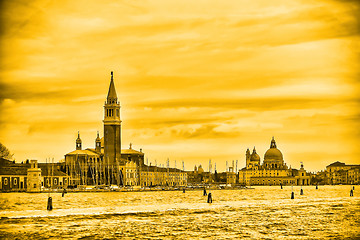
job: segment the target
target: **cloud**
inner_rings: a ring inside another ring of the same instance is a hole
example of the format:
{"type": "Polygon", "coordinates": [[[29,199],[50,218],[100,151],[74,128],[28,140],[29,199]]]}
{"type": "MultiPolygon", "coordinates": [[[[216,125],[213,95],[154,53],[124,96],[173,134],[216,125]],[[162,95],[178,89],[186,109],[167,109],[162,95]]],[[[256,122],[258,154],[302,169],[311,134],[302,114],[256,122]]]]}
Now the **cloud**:
{"type": "MultiPolygon", "coordinates": [[[[340,100],[336,98],[324,98],[324,99],[300,97],[298,98],[280,97],[278,98],[267,98],[245,99],[240,98],[238,99],[183,99],[163,101],[144,102],[137,104],[139,105],[154,108],[199,108],[197,107],[206,108],[240,109],[269,111],[275,110],[294,109],[322,108],[331,106],[339,103],[340,100]]],[[[354,102],[358,101],[358,99],[349,100],[349,102],[354,102]]]]}
{"type": "Polygon", "coordinates": [[[283,151],[289,157],[289,162],[310,161],[309,165],[319,168],[329,159],[339,158],[341,150],[347,151],[342,160],[354,161],[358,157],[360,72],[358,3],[354,1],[296,1],[276,0],[209,2],[185,2],[151,1],[147,2],[115,1],[90,2],[86,1],[19,1],[2,3],[1,12],[0,118],[1,130],[0,140],[14,150],[17,158],[43,157],[50,152],[62,159],[63,154],[73,149],[77,130],[81,131],[85,145],[92,146],[95,130],[102,129],[103,105],[108,88],[110,71],[114,71],[117,91],[121,105],[123,143],[133,142],[142,147],[151,158],[164,159],[168,156],[182,158],[188,163],[204,163],[210,158],[217,159],[219,167],[225,165],[225,161],[240,158],[248,146],[256,145],[260,152],[266,151],[271,135],[278,137],[283,151]],[[311,159],[312,152],[317,159],[311,159]]]}

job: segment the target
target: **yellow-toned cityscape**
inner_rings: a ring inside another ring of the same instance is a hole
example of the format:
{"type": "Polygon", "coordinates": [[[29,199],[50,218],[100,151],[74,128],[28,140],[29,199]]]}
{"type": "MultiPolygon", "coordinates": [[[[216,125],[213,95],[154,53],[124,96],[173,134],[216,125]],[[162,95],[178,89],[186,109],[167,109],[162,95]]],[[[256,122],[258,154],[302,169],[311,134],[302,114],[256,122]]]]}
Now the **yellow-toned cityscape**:
{"type": "Polygon", "coordinates": [[[18,0],[0,2],[0,239],[310,239],[360,239],[360,77],[360,0],[230,0],[223,1],[163,0],[135,1],[131,0],[18,0]]]}

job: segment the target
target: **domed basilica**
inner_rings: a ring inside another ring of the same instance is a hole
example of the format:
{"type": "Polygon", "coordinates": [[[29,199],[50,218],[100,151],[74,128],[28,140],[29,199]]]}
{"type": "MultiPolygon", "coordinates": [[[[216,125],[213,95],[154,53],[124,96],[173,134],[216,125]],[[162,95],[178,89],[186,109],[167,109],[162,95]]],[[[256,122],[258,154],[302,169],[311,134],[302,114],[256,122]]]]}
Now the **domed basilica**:
{"type": "Polygon", "coordinates": [[[274,136],[271,141],[270,148],[265,152],[264,157],[263,163],[261,165],[260,157],[257,153],[255,147],[254,148],[252,154],[248,148],[246,154],[246,167],[245,167],[239,171],[239,183],[246,185],[310,185],[310,173],[307,173],[304,168],[301,162],[301,169],[293,169],[288,167],[284,161],[282,152],[277,148],[274,136]]]}

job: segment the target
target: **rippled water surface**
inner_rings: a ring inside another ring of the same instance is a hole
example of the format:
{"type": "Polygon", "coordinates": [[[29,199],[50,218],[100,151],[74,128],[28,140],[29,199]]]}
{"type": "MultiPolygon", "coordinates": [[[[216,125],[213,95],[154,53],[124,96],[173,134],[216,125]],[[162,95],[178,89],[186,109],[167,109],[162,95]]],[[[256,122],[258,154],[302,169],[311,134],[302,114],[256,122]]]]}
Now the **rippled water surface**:
{"type": "Polygon", "coordinates": [[[27,193],[2,193],[0,199],[0,239],[42,239],[50,238],[57,239],[61,238],[78,239],[140,239],[153,238],[157,239],[192,238],[222,239],[233,238],[266,239],[347,239],[360,239],[360,186],[354,191],[354,197],[349,197],[350,186],[320,186],[317,191],[314,186],[304,187],[304,195],[299,195],[300,187],[294,187],[295,199],[290,199],[291,187],[260,187],[254,189],[232,190],[212,190],[213,204],[206,203],[206,197],[202,196],[202,191],[170,191],[148,192],[106,192],[84,193],[69,193],[62,197],[60,193],[52,193],[54,210],[46,211],[48,193],[33,194],[27,193]]]}

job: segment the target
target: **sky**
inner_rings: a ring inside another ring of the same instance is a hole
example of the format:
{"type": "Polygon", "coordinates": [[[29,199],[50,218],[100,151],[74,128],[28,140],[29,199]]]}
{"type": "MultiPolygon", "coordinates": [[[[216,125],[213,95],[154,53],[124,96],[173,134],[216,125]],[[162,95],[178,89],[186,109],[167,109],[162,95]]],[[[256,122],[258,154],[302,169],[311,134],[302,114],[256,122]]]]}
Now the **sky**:
{"type": "Polygon", "coordinates": [[[45,163],[46,158],[63,159],[65,154],[75,149],[75,140],[79,131],[85,148],[94,147],[97,130],[103,135],[103,107],[110,81],[110,72],[114,71],[114,80],[121,107],[122,131],[122,148],[128,148],[130,142],[135,149],[142,149],[149,162],[165,165],[168,157],[171,167],[184,161],[187,171],[200,164],[207,170],[209,158],[219,171],[225,171],[226,161],[238,160],[238,168],[245,167],[245,151],[255,147],[262,160],[273,135],[288,167],[299,168],[302,161],[308,171],[320,171],[335,160],[351,164],[360,164],[360,20],[360,4],[356,1],[314,0],[300,0],[166,1],[101,0],[27,1],[2,1],[1,11],[0,114],[0,140],[14,155],[17,163],[32,158],[45,163]]]}

